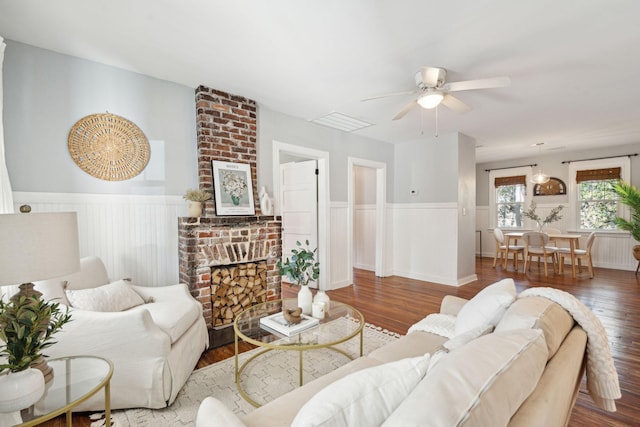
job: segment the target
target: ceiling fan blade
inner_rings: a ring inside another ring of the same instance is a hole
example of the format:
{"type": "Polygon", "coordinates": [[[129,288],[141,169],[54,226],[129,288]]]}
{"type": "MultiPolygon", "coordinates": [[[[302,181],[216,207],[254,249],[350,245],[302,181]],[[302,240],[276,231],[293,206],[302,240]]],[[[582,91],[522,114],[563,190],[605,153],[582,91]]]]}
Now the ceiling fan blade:
{"type": "Polygon", "coordinates": [[[455,112],[463,113],[469,111],[471,108],[463,102],[454,96],[446,93],[441,103],[455,112]]]}
{"type": "Polygon", "coordinates": [[[403,107],[403,109],[393,117],[393,120],[398,120],[405,116],[411,109],[417,105],[417,100],[414,100],[409,103],[403,107]]]}
{"type": "Polygon", "coordinates": [[[422,81],[427,87],[437,87],[439,80],[444,79],[444,74],[442,69],[438,68],[430,67],[421,67],[421,71],[422,81]]]}
{"type": "Polygon", "coordinates": [[[379,99],[389,97],[405,95],[418,93],[418,91],[414,90],[410,91],[406,91],[391,93],[379,95],[363,99],[361,99],[362,102],[367,101],[379,99]]]}
{"type": "Polygon", "coordinates": [[[449,92],[468,90],[492,88],[503,87],[509,86],[511,83],[511,79],[507,76],[502,76],[504,77],[499,77],[464,81],[447,83],[443,85],[442,90],[449,92]]]}

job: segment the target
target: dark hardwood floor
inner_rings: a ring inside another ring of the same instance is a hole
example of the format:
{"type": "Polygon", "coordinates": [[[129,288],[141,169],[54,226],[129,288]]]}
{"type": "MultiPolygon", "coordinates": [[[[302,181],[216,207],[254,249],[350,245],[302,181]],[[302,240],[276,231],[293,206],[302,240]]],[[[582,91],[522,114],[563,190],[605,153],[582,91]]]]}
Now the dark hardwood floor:
{"type": "MultiPolygon", "coordinates": [[[[591,400],[583,383],[569,426],[640,426],[640,277],[631,272],[596,268],[594,279],[589,279],[586,269],[575,279],[571,278],[570,270],[565,270],[565,275],[551,274],[545,278],[543,269],[538,270],[535,263],[529,273],[514,272],[511,265],[506,269],[492,267],[492,258],[477,258],[476,263],[477,281],[458,288],[398,277],[377,278],[371,272],[360,270],[354,272],[354,285],[327,293],[332,298],[352,305],[361,311],[368,322],[395,332],[405,334],[409,326],[431,313],[439,311],[440,302],[445,295],[450,294],[470,298],[489,284],[506,277],[514,278],[519,292],[530,287],[549,286],[564,290],[574,295],[599,316],[608,334],[622,390],[622,398],[617,403],[617,413],[608,413],[597,408],[591,400]]],[[[208,351],[201,358],[198,368],[233,356],[233,344],[208,351]]],[[[89,427],[89,422],[85,414],[74,414],[74,426],[89,427]]],[[[64,418],[60,417],[44,425],[58,427],[64,426],[64,418]]],[[[297,289],[285,286],[282,293],[285,297],[294,296],[297,289]]],[[[250,348],[244,345],[243,350],[250,348]]]]}

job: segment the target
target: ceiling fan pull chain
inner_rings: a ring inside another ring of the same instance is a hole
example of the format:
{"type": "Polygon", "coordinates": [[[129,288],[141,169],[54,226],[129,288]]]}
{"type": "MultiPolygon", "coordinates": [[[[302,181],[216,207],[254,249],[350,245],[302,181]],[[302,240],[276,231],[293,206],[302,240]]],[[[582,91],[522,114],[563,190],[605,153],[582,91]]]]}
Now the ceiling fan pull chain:
{"type": "Polygon", "coordinates": [[[437,139],[438,135],[438,115],[439,109],[437,105],[435,109],[436,110],[435,113],[436,113],[435,116],[436,121],[435,126],[435,136],[437,139]]]}

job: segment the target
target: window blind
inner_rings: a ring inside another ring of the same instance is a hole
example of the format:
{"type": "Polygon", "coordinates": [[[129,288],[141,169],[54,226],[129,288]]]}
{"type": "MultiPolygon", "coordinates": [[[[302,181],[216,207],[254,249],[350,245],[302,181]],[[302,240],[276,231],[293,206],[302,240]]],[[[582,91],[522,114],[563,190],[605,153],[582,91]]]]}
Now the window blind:
{"type": "Polygon", "coordinates": [[[576,182],[580,183],[585,181],[602,180],[621,179],[621,167],[615,167],[613,168],[598,169],[584,170],[578,170],[576,173],[576,182]]]}
{"type": "Polygon", "coordinates": [[[495,187],[514,185],[519,185],[517,184],[526,185],[526,176],[524,175],[518,175],[520,176],[497,177],[495,179],[495,187]]]}

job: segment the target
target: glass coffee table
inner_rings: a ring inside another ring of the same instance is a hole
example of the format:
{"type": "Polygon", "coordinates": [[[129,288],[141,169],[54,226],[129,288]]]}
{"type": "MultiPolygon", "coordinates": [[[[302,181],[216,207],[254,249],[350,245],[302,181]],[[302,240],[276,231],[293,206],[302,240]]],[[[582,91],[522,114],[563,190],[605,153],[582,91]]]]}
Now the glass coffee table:
{"type": "Polygon", "coordinates": [[[364,319],[362,314],[354,308],[346,304],[335,301],[331,301],[325,309],[325,317],[319,320],[319,324],[294,335],[287,336],[261,326],[260,319],[269,315],[297,307],[297,298],[271,301],[255,305],[238,314],[234,322],[235,342],[235,379],[239,392],[243,398],[257,408],[260,404],[247,395],[241,385],[240,377],[247,366],[253,363],[259,363],[260,356],[272,350],[299,351],[299,385],[303,385],[303,353],[308,350],[327,348],[342,354],[349,359],[354,359],[351,355],[335,346],[360,335],[359,352],[363,356],[363,337],[364,319]],[[240,366],[238,344],[240,339],[246,342],[264,349],[252,356],[240,366]]]}
{"type": "Polygon", "coordinates": [[[20,413],[23,422],[17,425],[21,427],[34,426],[62,414],[66,414],[66,426],[72,426],[72,409],[88,399],[100,390],[104,388],[105,398],[105,425],[110,426],[110,382],[113,372],[113,366],[111,362],[103,358],[92,356],[75,356],[47,360],[48,365],[53,368],[54,377],[45,387],[45,393],[41,399],[29,408],[23,409],[20,413]]]}

